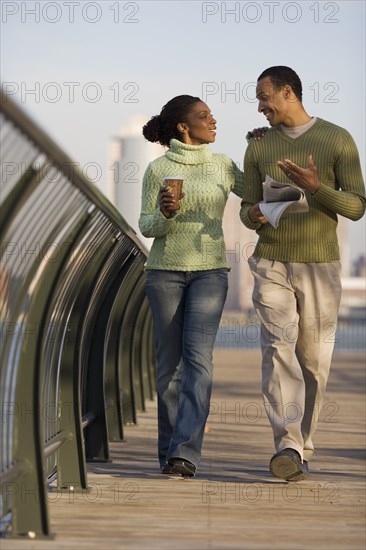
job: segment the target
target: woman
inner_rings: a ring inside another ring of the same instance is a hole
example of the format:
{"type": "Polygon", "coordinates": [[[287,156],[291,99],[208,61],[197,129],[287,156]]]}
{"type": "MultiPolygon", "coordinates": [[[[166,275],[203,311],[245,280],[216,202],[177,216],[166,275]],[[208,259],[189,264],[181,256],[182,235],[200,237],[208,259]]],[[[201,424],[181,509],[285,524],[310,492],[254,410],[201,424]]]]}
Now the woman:
{"type": "Polygon", "coordinates": [[[149,141],[169,147],[165,154],[149,164],[143,179],[142,204],[139,227],[145,237],[155,237],[146,265],[147,274],[146,291],[153,317],[156,336],[158,411],[158,451],[162,473],[194,477],[200,459],[205,425],[209,411],[212,383],[212,352],[228,289],[227,273],[229,268],[226,258],[222,227],[222,220],[226,201],[231,190],[241,198],[243,186],[243,174],[231,159],[221,154],[213,154],[207,145],[215,141],[216,121],[207,105],[197,97],[182,94],[169,101],[158,116],[154,116],[143,128],[143,135],[149,141]],[[163,177],[183,177],[184,194],[179,204],[174,203],[172,194],[163,187],[163,177]]]}

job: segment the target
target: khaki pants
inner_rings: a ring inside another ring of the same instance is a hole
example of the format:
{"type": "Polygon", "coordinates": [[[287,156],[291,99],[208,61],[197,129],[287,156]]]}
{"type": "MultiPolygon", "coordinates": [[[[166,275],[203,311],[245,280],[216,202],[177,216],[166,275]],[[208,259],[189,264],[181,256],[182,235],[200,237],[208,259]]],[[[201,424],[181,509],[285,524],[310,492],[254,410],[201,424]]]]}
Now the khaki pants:
{"type": "Polygon", "coordinates": [[[265,408],[272,427],[276,452],[286,448],[292,448],[299,452],[303,460],[309,460],[314,450],[313,437],[317,424],[326,388],[334,345],[339,304],[341,295],[340,270],[340,262],[318,263],[287,263],[251,257],[249,263],[255,282],[253,293],[253,303],[261,323],[262,373],[262,389],[265,408]]]}

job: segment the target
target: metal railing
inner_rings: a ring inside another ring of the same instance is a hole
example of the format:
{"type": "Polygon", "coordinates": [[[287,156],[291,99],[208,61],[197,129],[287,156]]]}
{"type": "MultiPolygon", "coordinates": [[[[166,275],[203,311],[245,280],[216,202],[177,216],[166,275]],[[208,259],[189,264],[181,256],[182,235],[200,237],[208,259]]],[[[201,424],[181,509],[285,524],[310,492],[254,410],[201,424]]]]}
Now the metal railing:
{"type": "Polygon", "coordinates": [[[58,487],[83,491],[88,487],[86,461],[109,461],[109,440],[123,440],[123,427],[126,422],[135,422],[137,410],[143,411],[145,400],[155,396],[155,364],[152,321],[144,291],[144,267],[147,252],[130,227],[99,190],[83,176],[69,157],[8,97],[1,92],[1,220],[0,291],[1,354],[0,391],[2,418],[0,429],[1,455],[2,517],[9,518],[6,533],[14,536],[51,537],[46,494],[49,483],[56,478],[58,487]]]}
{"type": "MultiPolygon", "coordinates": [[[[214,345],[218,348],[249,349],[260,349],[261,339],[261,325],[257,318],[253,317],[245,320],[239,320],[223,319],[220,324],[214,345]]],[[[337,325],[331,324],[325,328],[323,336],[324,340],[329,343],[334,342],[334,352],[345,352],[349,351],[356,352],[365,353],[366,349],[366,319],[361,317],[357,318],[347,317],[338,319],[337,325]]],[[[287,337],[290,343],[296,335],[289,330],[287,337]]]]}

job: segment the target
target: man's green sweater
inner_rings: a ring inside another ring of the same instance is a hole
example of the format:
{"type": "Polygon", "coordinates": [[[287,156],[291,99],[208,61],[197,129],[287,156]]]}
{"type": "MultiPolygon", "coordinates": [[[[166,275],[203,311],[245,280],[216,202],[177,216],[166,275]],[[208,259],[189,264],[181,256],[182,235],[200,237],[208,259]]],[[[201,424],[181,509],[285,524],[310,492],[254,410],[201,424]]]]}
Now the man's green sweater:
{"type": "Polygon", "coordinates": [[[243,174],[231,159],[224,155],[212,153],[207,144],[194,146],[196,145],[185,144],[172,138],[168,151],[162,156],[150,163],[144,175],[142,194],[142,205],[139,226],[141,233],[147,237],[155,237],[146,265],[146,269],[153,269],[183,271],[193,271],[229,268],[226,258],[226,253],[222,227],[222,218],[229,193],[232,191],[241,198],[243,193],[243,174]],[[163,177],[180,176],[184,178],[183,190],[186,196],[180,201],[181,207],[169,220],[161,213],[159,205],[159,191],[163,184],[163,177]]]}
{"type": "Polygon", "coordinates": [[[350,134],[344,129],[321,119],[317,120],[304,134],[294,139],[290,137],[279,127],[270,128],[264,138],[259,141],[252,141],[247,148],[244,161],[244,191],[240,216],[243,222],[248,228],[256,230],[259,237],[253,256],[286,262],[329,262],[339,260],[339,250],[336,232],[338,214],[353,220],[361,218],[365,210],[365,190],[357,148],[350,134]],[[307,158],[311,154],[317,168],[320,186],[315,194],[305,193],[310,209],[305,213],[292,213],[284,214],[276,230],[269,223],[261,225],[250,220],[248,212],[253,205],[263,200],[262,184],[265,180],[267,174],[277,181],[289,182],[277,164],[278,160],[289,159],[302,167],[307,167],[307,158]]]}

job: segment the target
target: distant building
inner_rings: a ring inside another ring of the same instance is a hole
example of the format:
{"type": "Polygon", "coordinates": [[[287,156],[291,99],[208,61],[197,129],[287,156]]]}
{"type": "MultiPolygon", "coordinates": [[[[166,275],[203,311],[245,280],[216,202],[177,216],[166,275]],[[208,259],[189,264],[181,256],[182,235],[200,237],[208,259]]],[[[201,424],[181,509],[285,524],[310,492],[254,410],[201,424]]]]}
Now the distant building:
{"type": "Polygon", "coordinates": [[[342,295],[339,312],[341,317],[366,318],[366,277],[346,277],[342,279],[342,295]]]}
{"type": "Polygon", "coordinates": [[[353,262],[352,275],[355,277],[366,277],[366,256],[364,255],[359,255],[353,262]]]}
{"type": "Polygon", "coordinates": [[[225,305],[225,313],[240,312],[248,313],[253,307],[251,299],[253,284],[253,278],[249,268],[248,259],[252,254],[257,240],[257,236],[255,232],[245,227],[241,221],[239,215],[241,199],[232,193],[230,193],[224,214],[223,223],[223,229],[227,253],[227,260],[231,267],[229,274],[229,286],[227,298],[225,305]]]}
{"type": "Polygon", "coordinates": [[[351,274],[350,248],[349,237],[349,225],[350,221],[346,218],[338,215],[338,222],[337,233],[339,245],[341,262],[342,266],[342,277],[349,277],[351,274]]]}
{"type": "Polygon", "coordinates": [[[138,228],[138,222],[141,205],[142,179],[149,162],[164,154],[164,148],[158,144],[148,142],[142,135],[142,127],[147,122],[147,118],[141,115],[137,115],[128,121],[127,125],[122,127],[121,135],[111,138],[108,153],[108,197],[120,212],[127,222],[136,232],[140,239],[149,250],[153,240],[142,236],[138,228]]]}

